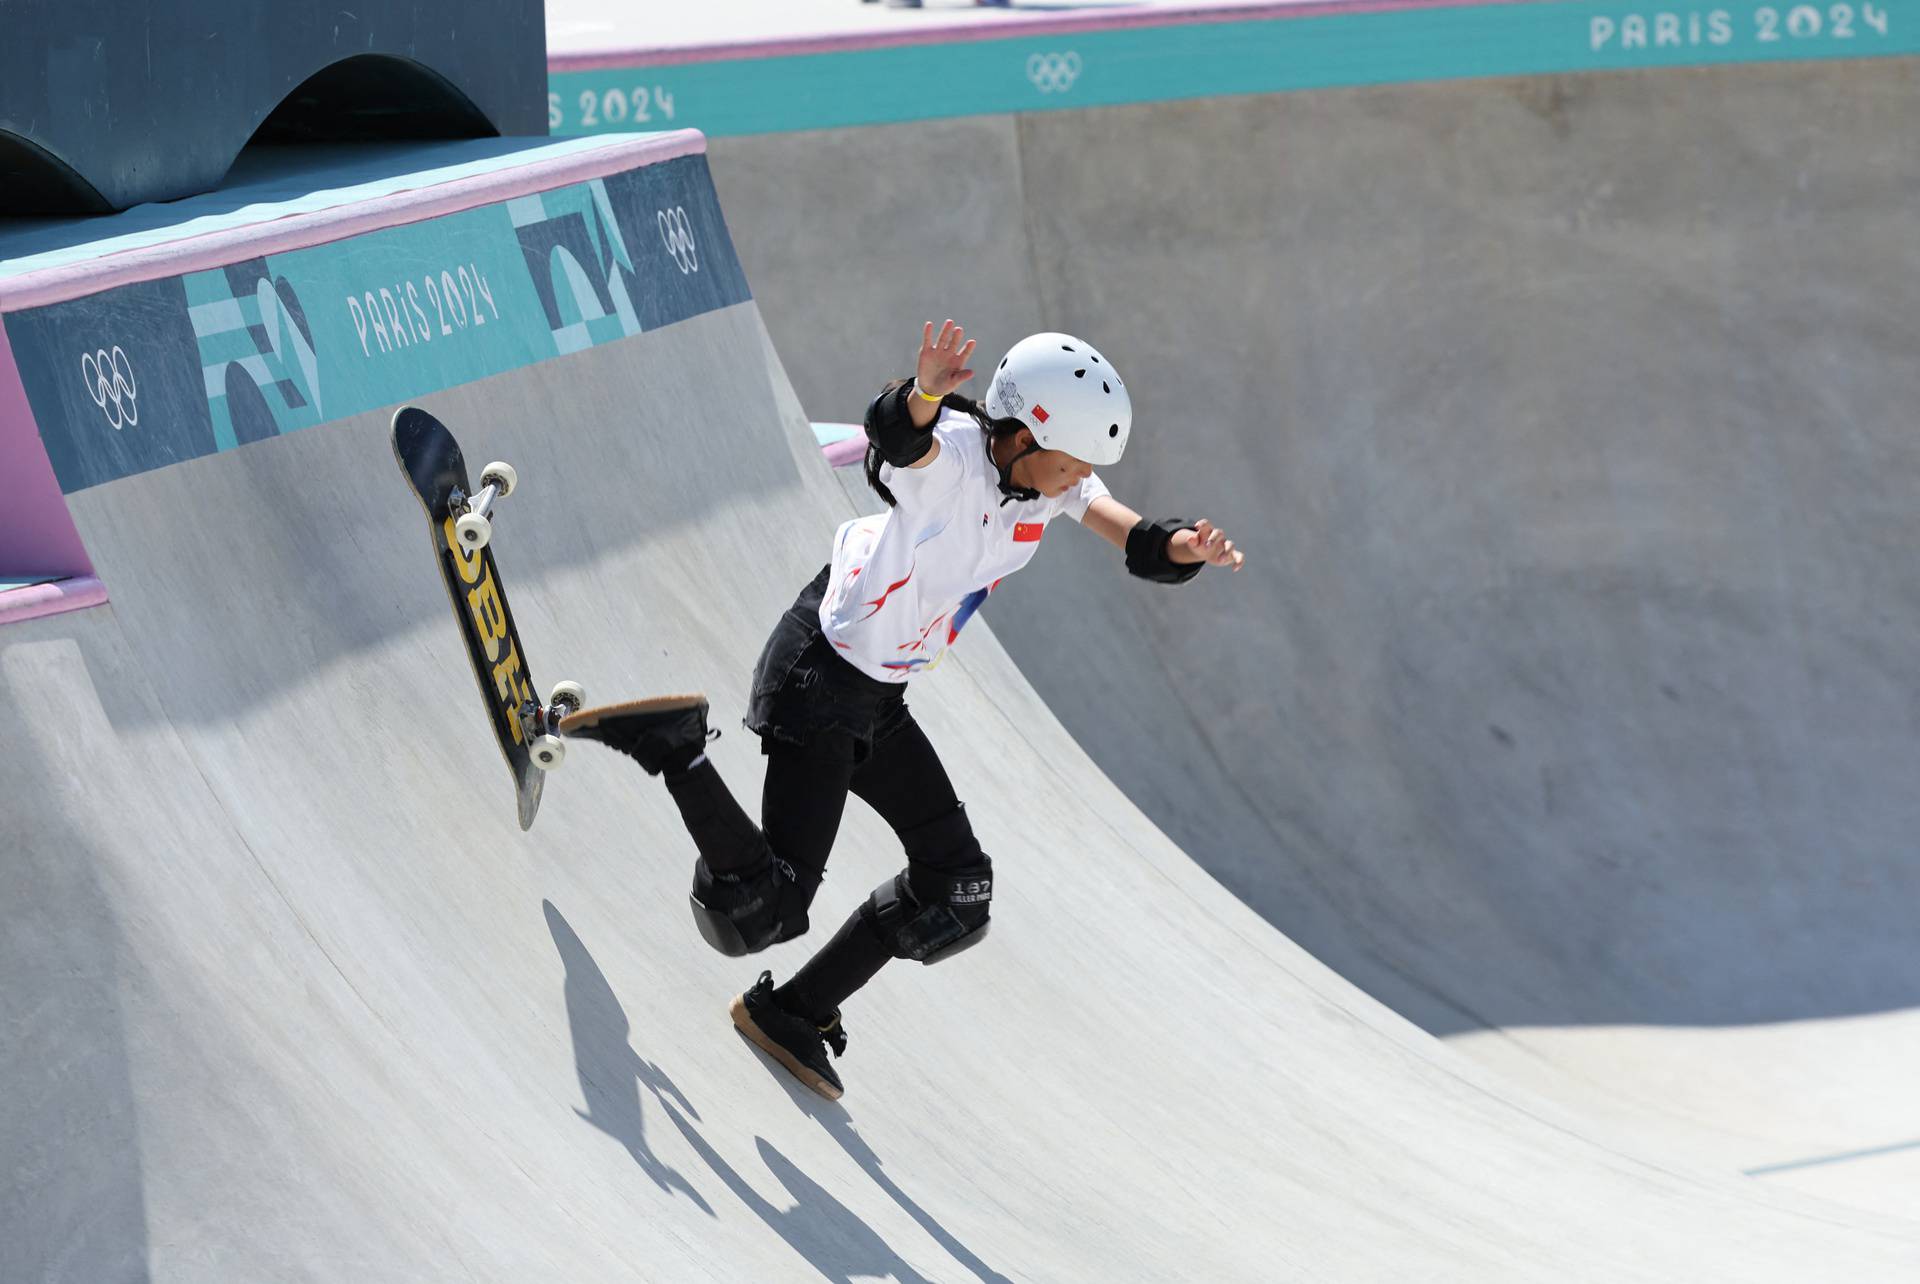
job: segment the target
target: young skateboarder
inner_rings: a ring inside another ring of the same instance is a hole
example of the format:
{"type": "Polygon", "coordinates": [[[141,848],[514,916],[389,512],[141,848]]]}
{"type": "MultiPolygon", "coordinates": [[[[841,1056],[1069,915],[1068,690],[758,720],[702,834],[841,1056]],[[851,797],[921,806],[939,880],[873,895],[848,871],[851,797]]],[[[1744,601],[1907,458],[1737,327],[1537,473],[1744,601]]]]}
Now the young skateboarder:
{"type": "Polygon", "coordinates": [[[584,711],[562,721],[562,733],[606,742],[663,778],[698,848],[691,899],[695,924],[711,946],[734,957],[804,934],[849,792],[863,799],[892,826],[905,848],[906,868],[873,892],[814,956],[781,986],[766,972],[730,1006],[738,1027],[815,1091],[837,1099],[843,1086],[827,1054],[846,1051],[838,1007],[894,957],[934,963],[978,944],[987,934],[993,874],[938,756],[904,703],[906,683],[939,660],[995,585],[1031,560],[1047,522],[1064,513],[1122,549],[1129,572],[1159,583],[1184,583],[1207,565],[1240,569],[1244,555],[1209,521],[1146,521],[1112,497],[1092,469],[1120,461],[1133,419],[1126,386],[1097,350],[1069,335],[1043,332],[1016,343],[996,368],[983,403],[961,396],[975,342],[949,321],[923,328],[915,376],[886,385],[866,413],[867,479],[888,508],[840,527],[831,558],[777,624],[755,667],[746,725],[760,737],[767,762],[759,826],[743,812],[706,756],[708,703],[702,696],[681,696],[584,711]]]}

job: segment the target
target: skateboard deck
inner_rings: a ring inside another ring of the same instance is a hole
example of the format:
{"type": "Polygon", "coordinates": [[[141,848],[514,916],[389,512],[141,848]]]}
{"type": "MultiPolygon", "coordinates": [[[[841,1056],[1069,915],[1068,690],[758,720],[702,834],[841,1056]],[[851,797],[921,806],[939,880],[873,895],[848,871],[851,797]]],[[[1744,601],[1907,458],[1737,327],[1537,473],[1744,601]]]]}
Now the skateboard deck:
{"type": "Polygon", "coordinates": [[[395,458],[427,515],[430,541],[497,744],[514,778],[520,828],[530,829],[541,803],[545,774],[532,757],[530,742],[544,717],[527,668],[524,651],[490,545],[470,549],[456,534],[456,524],[474,492],[460,446],[448,429],[431,414],[415,406],[402,406],[392,417],[391,439],[395,458]]]}

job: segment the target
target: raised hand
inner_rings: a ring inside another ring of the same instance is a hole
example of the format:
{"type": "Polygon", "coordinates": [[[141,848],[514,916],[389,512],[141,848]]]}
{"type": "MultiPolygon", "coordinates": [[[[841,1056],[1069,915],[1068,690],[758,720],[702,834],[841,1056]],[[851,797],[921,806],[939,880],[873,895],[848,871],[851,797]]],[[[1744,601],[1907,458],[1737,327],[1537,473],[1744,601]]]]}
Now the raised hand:
{"type": "Polygon", "coordinates": [[[1210,566],[1227,567],[1236,572],[1243,566],[1246,557],[1225,534],[1205,519],[1201,519],[1191,531],[1182,532],[1173,560],[1187,563],[1202,562],[1210,566]]]}
{"type": "Polygon", "coordinates": [[[940,397],[954,391],[976,373],[965,365],[975,349],[975,341],[964,340],[964,329],[948,319],[943,324],[936,338],[931,321],[925,324],[916,367],[915,386],[929,397],[940,397]]]}

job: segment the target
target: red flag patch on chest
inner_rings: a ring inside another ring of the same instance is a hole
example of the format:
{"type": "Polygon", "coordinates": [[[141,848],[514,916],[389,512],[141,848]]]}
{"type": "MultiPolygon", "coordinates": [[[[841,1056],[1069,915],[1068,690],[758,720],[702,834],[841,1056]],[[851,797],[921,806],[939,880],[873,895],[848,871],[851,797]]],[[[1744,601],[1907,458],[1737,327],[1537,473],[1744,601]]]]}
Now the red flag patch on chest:
{"type": "Polygon", "coordinates": [[[1013,535],[1014,542],[1039,542],[1042,538],[1045,528],[1043,523],[1028,523],[1022,522],[1015,525],[1013,535]]]}

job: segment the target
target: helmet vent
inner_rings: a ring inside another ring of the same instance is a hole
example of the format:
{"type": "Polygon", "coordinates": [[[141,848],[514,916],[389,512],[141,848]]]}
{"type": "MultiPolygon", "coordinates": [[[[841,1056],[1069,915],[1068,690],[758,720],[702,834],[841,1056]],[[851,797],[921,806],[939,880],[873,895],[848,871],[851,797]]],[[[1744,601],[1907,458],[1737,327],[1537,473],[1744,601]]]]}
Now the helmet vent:
{"type": "Polygon", "coordinates": [[[1008,363],[1008,358],[1004,356],[999,368],[1004,369],[1008,363]]]}
{"type": "Polygon", "coordinates": [[[1069,345],[1062,344],[1061,347],[1063,351],[1071,352],[1076,351],[1069,345]]]}
{"type": "Polygon", "coordinates": [[[1101,361],[1097,353],[1092,354],[1090,354],[1092,361],[1097,364],[1101,361]]]}
{"type": "Polygon", "coordinates": [[[1087,372],[1084,368],[1075,371],[1074,373],[1076,378],[1084,378],[1087,372]]]}
{"type": "Polygon", "coordinates": [[[1103,381],[1102,386],[1104,392],[1110,395],[1111,391],[1110,385],[1103,381]]]}
{"type": "Polygon", "coordinates": [[[1110,425],[1109,438],[1118,438],[1120,431],[1118,423],[1110,425]]]}

